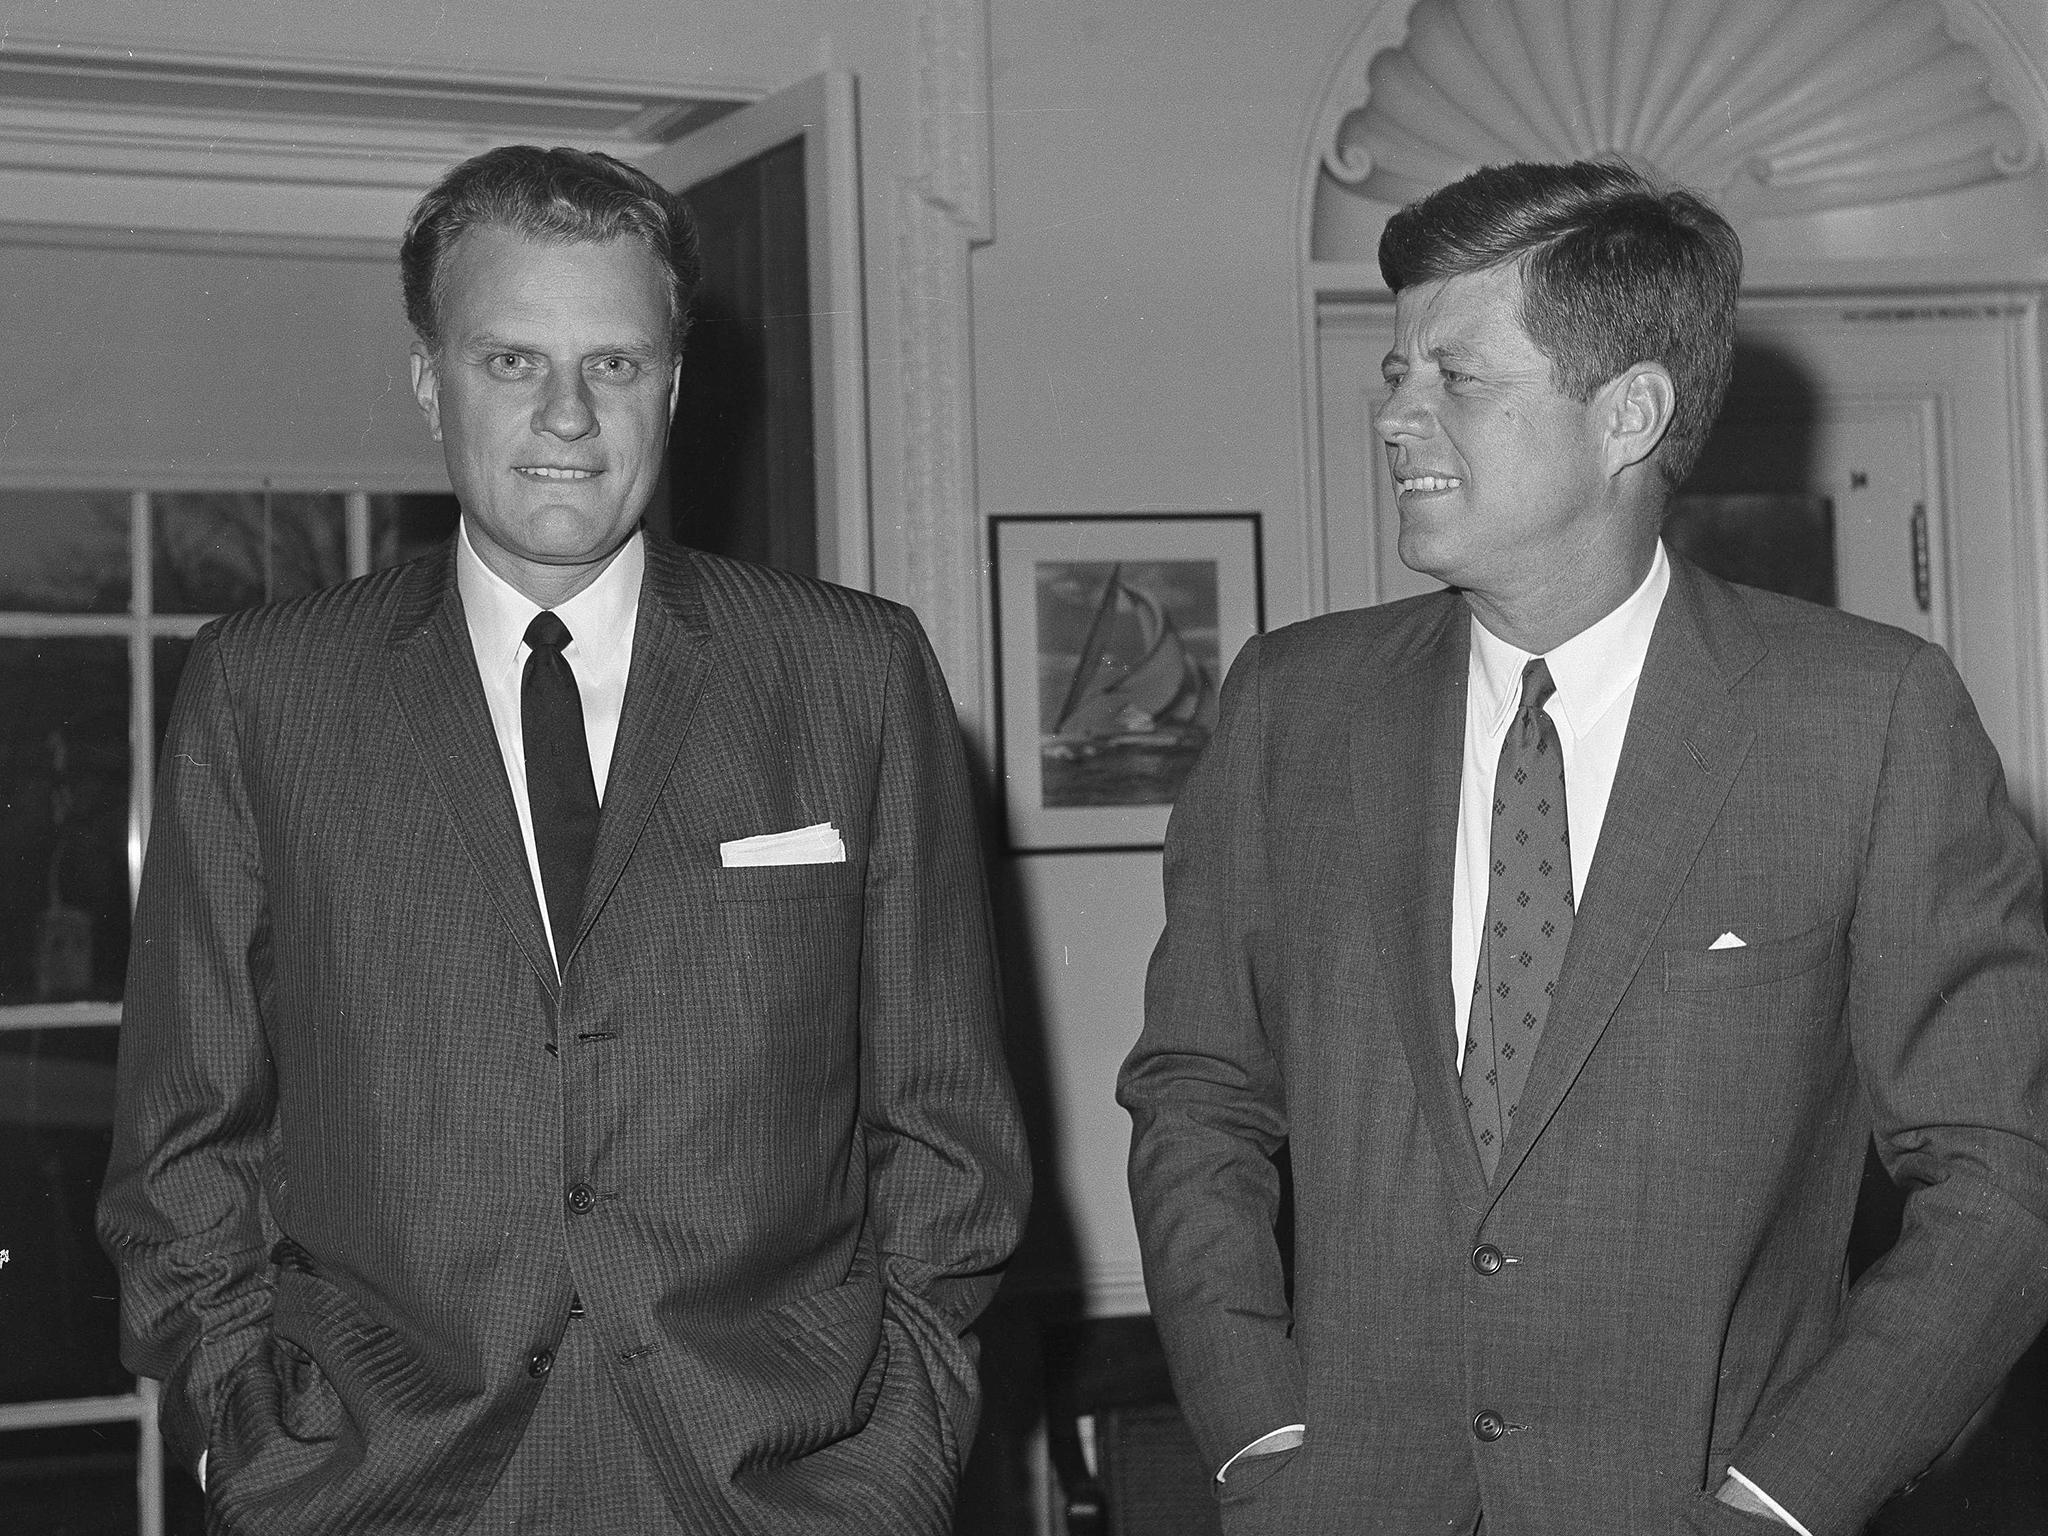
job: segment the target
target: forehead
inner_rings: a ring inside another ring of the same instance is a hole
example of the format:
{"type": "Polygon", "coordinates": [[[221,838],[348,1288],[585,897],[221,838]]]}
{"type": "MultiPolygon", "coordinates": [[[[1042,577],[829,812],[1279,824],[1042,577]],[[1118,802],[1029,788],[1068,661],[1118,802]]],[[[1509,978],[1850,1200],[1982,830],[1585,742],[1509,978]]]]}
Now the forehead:
{"type": "Polygon", "coordinates": [[[508,326],[600,327],[635,335],[664,336],[667,330],[667,287],[661,266],[644,242],[629,235],[605,241],[534,239],[505,226],[487,225],[464,232],[445,256],[439,276],[441,326],[450,338],[508,326]]]}
{"type": "Polygon", "coordinates": [[[1503,266],[1412,285],[1396,295],[1396,350],[1407,355],[1425,355],[1449,351],[1526,357],[1542,355],[1522,326],[1523,279],[1518,266],[1503,266]]]}

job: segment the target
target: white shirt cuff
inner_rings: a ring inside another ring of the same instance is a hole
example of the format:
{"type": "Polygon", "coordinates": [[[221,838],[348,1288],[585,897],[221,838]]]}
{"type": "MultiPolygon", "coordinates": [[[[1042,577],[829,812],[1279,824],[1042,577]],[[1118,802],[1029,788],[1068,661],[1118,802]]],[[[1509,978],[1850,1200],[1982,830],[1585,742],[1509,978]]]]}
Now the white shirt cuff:
{"type": "Polygon", "coordinates": [[[203,1450],[197,1466],[197,1480],[202,1491],[204,1491],[206,1479],[206,1467],[209,1452],[203,1450]]]}
{"type": "Polygon", "coordinates": [[[1811,1532],[1765,1491],[1754,1482],[1731,1465],[1727,1470],[1727,1476],[1735,1480],[1748,1490],[1769,1509],[1772,1514],[1800,1536],[1811,1536],[1811,1532]]]}
{"type": "Polygon", "coordinates": [[[1305,1424],[1294,1424],[1273,1430],[1240,1449],[1219,1470],[1215,1477],[1218,1483],[1224,1482],[1230,1469],[1243,1457],[1279,1452],[1299,1446],[1305,1437],[1305,1424]]]}

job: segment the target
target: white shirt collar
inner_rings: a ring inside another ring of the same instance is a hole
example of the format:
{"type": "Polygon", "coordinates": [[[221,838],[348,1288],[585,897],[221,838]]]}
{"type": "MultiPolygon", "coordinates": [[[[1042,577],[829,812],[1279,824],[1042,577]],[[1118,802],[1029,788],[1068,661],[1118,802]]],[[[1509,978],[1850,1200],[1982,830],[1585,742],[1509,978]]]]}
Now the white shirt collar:
{"type": "MultiPolygon", "coordinates": [[[[460,520],[456,556],[457,585],[480,666],[509,667],[517,661],[527,627],[541,608],[486,565],[472,545],[466,515],[460,520]]],[[[565,652],[573,665],[579,652],[615,650],[622,638],[632,632],[645,564],[644,533],[636,531],[590,585],[554,609],[573,637],[565,652]]]]}
{"type": "MultiPolygon", "coordinates": [[[[1608,614],[1546,655],[1556,692],[1549,707],[1577,737],[1587,733],[1639,677],[1670,578],[1669,562],[1660,539],[1655,548],[1651,569],[1632,594],[1608,614]]],[[[1533,655],[1498,638],[1474,617],[1470,622],[1475,661],[1475,682],[1483,691],[1483,716],[1497,733],[1520,701],[1522,671],[1533,655]]]]}

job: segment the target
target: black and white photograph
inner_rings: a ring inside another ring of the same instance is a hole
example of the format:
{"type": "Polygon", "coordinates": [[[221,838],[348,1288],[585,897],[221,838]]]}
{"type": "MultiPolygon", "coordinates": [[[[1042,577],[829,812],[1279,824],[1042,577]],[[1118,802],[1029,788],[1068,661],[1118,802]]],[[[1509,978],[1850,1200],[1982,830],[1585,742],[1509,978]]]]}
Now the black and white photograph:
{"type": "Polygon", "coordinates": [[[2048,0],[757,0],[465,0],[13,0],[0,48],[0,1536],[2048,1536],[2048,0]]]}
{"type": "Polygon", "coordinates": [[[991,526],[999,650],[1005,686],[1004,751],[1009,837],[1018,850],[1130,845],[1157,840],[1181,783],[1214,729],[1221,676],[1243,640],[1260,627],[1257,514],[1160,515],[1143,518],[1001,518],[991,526]]]}

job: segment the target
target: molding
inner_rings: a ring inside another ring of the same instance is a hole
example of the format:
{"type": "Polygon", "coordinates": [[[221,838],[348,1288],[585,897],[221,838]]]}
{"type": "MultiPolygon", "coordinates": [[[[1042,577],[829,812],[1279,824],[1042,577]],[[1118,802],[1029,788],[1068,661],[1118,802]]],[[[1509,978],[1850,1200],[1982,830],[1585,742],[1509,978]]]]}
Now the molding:
{"type": "MultiPolygon", "coordinates": [[[[1352,197],[1389,209],[1484,164],[1515,158],[1553,160],[1615,150],[1677,181],[1706,189],[1737,221],[1869,208],[2034,177],[2042,165],[2043,80],[2009,25],[1979,1],[1784,0],[1738,8],[1701,6],[1687,0],[1521,0],[1481,9],[1447,0],[1383,4],[1353,35],[1328,79],[1316,121],[1311,225],[1352,197]]],[[[1335,232],[1316,229],[1316,246],[1329,247],[1335,232]]]]}
{"type": "Polygon", "coordinates": [[[1081,1259],[1071,1266],[1030,1272],[1013,1266],[1005,1280],[1004,1294],[1024,1298],[1078,1299],[1082,1317],[1099,1318],[1149,1314],[1151,1310],[1139,1259],[1105,1262],[1081,1259]]]}
{"type": "Polygon", "coordinates": [[[1149,1313],[1151,1309],[1145,1286],[1141,1264],[1133,1261],[1121,1264],[1084,1265],[1080,1276],[1084,1315],[1092,1318],[1149,1313]]]}
{"type": "Polygon", "coordinates": [[[101,250],[117,249],[166,254],[228,255],[268,259],[346,260],[395,265],[399,251],[399,236],[280,234],[265,231],[193,230],[166,230],[117,226],[18,223],[0,218],[0,246],[101,250]]]}
{"type": "Polygon", "coordinates": [[[7,490],[75,490],[180,492],[273,490],[282,492],[452,495],[440,460],[409,465],[386,458],[359,463],[296,463],[282,470],[275,462],[246,464],[199,457],[185,463],[164,459],[94,458],[83,455],[58,460],[8,459],[0,485],[7,490]]]}
{"type": "Polygon", "coordinates": [[[895,203],[896,295],[901,351],[902,458],[900,509],[905,601],[921,612],[964,723],[985,748],[993,719],[983,647],[982,549],[974,439],[971,249],[993,238],[987,0],[926,0],[917,21],[917,132],[911,176],[899,178],[895,203]]]}
{"type": "Polygon", "coordinates": [[[68,46],[9,37],[0,51],[0,202],[9,224],[204,235],[345,241],[387,229],[394,244],[413,203],[449,166],[495,145],[524,139],[594,148],[637,162],[752,98],[729,87],[699,92],[664,84],[419,71],[352,60],[306,61],[68,46]]]}

